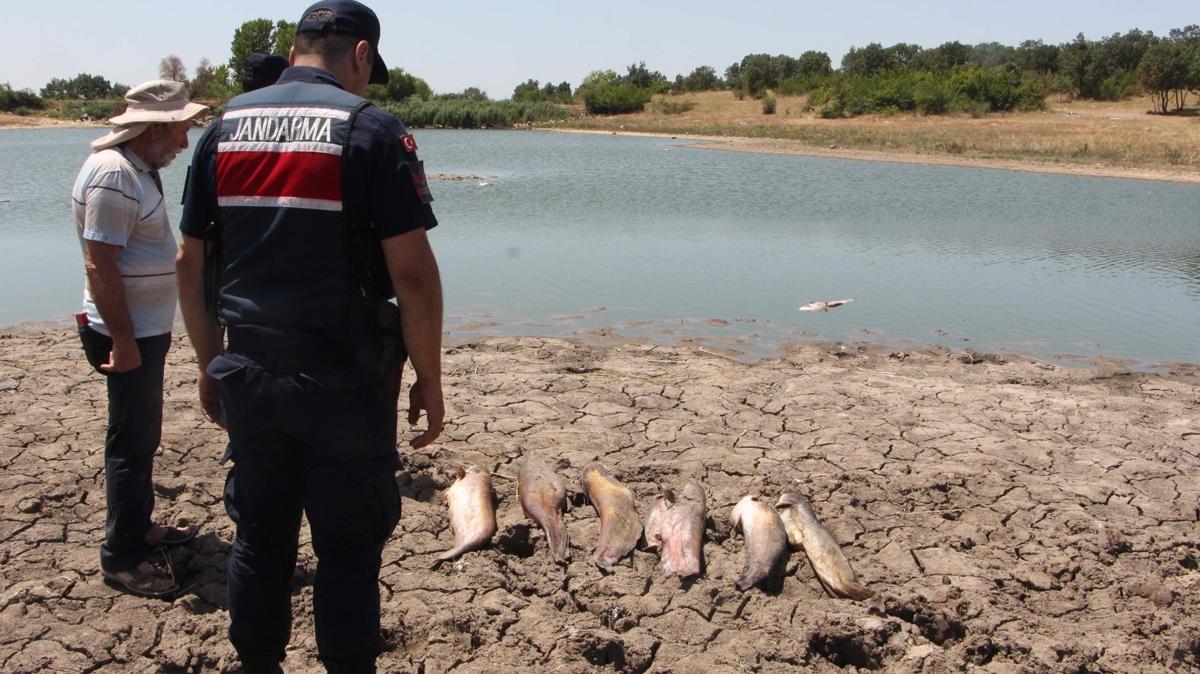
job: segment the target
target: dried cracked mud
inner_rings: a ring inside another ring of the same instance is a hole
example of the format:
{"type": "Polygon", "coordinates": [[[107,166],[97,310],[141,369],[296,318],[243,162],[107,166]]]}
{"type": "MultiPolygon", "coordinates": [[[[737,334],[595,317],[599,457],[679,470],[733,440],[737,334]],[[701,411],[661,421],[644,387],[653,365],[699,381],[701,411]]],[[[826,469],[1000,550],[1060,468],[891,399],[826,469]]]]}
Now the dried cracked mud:
{"type": "MultiPolygon", "coordinates": [[[[380,671],[737,672],[809,671],[1058,672],[1195,671],[1200,667],[1200,526],[1200,378],[1190,366],[1161,374],[1062,368],[1030,361],[966,358],[935,348],[897,353],[866,347],[803,343],[781,357],[748,366],[690,346],[592,345],[542,338],[492,338],[448,348],[445,364],[450,425],[433,450],[405,454],[403,520],[383,556],[383,623],[391,649],[380,658],[380,671]],[[589,562],[599,523],[576,486],[579,473],[593,459],[602,462],[646,504],[661,489],[700,479],[710,496],[704,576],[689,582],[662,578],[653,555],[639,550],[607,576],[589,562]],[[745,493],[774,497],[787,486],[806,493],[876,597],[862,604],[825,597],[802,554],[791,554],[782,577],[741,594],[732,587],[742,564],[742,540],[728,526],[728,510],[745,493]],[[492,546],[431,570],[432,559],[454,541],[440,493],[467,462],[496,472],[499,532],[492,546]],[[570,484],[572,561],[565,569],[551,562],[542,533],[523,518],[510,479],[523,452],[543,455],[570,484]]],[[[104,523],[102,453],[106,401],[101,380],[87,369],[75,336],[67,329],[24,327],[0,335],[0,672],[231,672],[232,651],[225,638],[224,565],[233,531],[221,505],[223,433],[198,417],[189,346],[178,338],[169,359],[162,457],[155,461],[158,518],[202,524],[203,536],[174,559],[196,588],[170,603],[120,595],[102,583],[96,567],[104,523]]],[[[306,541],[294,582],[295,627],[285,666],[289,672],[319,672],[310,613],[315,560],[306,541]]]]}

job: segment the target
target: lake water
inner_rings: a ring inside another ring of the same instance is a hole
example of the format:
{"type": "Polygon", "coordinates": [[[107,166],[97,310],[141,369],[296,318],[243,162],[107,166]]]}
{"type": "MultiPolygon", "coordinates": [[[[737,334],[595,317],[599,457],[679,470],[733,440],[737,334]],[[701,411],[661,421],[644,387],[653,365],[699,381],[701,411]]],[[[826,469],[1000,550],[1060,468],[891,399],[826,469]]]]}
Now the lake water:
{"type": "MultiPolygon", "coordinates": [[[[1144,366],[1171,360],[1200,363],[1200,187],[1178,184],[698,150],[681,141],[616,136],[506,131],[417,131],[428,172],[484,176],[486,181],[432,183],[440,226],[431,233],[446,288],[447,327],[458,334],[567,334],[610,326],[619,334],[673,340],[694,335],[753,356],[770,354],[783,342],[804,338],[930,344],[987,351],[1017,351],[1042,357],[1107,355],[1134,359],[1144,366]],[[796,307],[811,301],[845,298],[855,302],[827,313],[801,313],[796,307]]],[[[70,217],[69,189],[97,129],[0,130],[0,325],[62,318],[75,311],[81,297],[81,256],[70,217]]],[[[178,203],[188,154],[163,174],[170,202],[178,203]]]]}

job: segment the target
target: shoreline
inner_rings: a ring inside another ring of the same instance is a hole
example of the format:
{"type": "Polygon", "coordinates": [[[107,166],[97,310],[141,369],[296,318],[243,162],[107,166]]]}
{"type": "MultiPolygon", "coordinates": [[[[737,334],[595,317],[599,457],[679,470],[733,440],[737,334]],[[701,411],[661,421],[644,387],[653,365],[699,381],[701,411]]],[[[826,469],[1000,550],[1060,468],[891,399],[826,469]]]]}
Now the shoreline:
{"type": "Polygon", "coordinates": [[[910,153],[896,153],[848,148],[822,148],[794,140],[740,136],[717,136],[696,134],[592,129],[577,129],[557,127],[535,129],[549,132],[643,137],[695,141],[686,148],[765,154],[774,154],[872,162],[943,166],[1088,177],[1138,180],[1193,185],[1200,185],[1200,173],[1174,172],[1160,169],[1122,168],[1082,164],[1053,164],[1031,161],[999,159],[967,158],[910,153]]]}
{"type": "MultiPolygon", "coordinates": [[[[750,366],[786,356],[794,350],[809,347],[883,355],[916,352],[938,353],[971,364],[980,362],[1017,361],[1076,370],[1092,369],[1112,373],[1157,373],[1200,372],[1200,362],[1165,359],[1150,360],[1106,353],[1091,354],[1059,352],[1036,354],[1018,349],[998,347],[978,351],[970,343],[956,343],[954,347],[943,343],[900,338],[887,340],[871,339],[869,335],[857,335],[840,340],[818,335],[797,335],[771,340],[758,337],[756,342],[738,334],[681,334],[678,325],[703,325],[717,321],[722,325],[741,323],[743,319],[677,319],[661,321],[662,325],[671,327],[652,333],[640,330],[654,324],[642,321],[620,322],[613,326],[591,326],[572,329],[565,321],[555,330],[539,333],[531,329],[521,333],[514,330],[488,331],[504,327],[491,320],[449,316],[443,334],[446,349],[486,339],[555,339],[569,341],[583,347],[606,348],[629,346],[650,346],[666,348],[700,348],[709,350],[709,354],[750,366]]],[[[71,318],[64,317],[59,319],[20,321],[0,326],[0,336],[60,330],[75,330],[71,318]]],[[[182,320],[177,318],[173,333],[177,336],[186,334],[182,320]]]]}
{"type": "MultiPolygon", "coordinates": [[[[382,553],[382,622],[387,644],[379,671],[528,670],[588,671],[607,663],[620,671],[837,672],[850,663],[880,671],[1180,671],[1200,665],[1200,510],[1200,431],[1192,423],[1200,409],[1200,373],[1138,374],[1010,361],[967,364],[931,350],[913,350],[902,360],[881,352],[800,343],[783,356],[748,365],[694,347],[628,343],[594,347],[561,339],[487,337],[448,347],[444,357],[447,428],[436,446],[418,452],[403,448],[397,483],[403,502],[401,522],[382,553]],[[588,560],[598,537],[598,520],[575,484],[581,470],[598,460],[633,491],[640,514],[657,493],[697,480],[708,494],[703,574],[688,583],[662,577],[656,554],[638,550],[605,575],[588,560]],[[875,598],[859,603],[825,596],[802,552],[789,555],[775,579],[742,593],[732,587],[744,562],[745,540],[728,524],[731,506],[750,492],[773,500],[784,488],[803,491],[875,598]],[[512,476],[523,455],[541,455],[567,483],[574,505],[564,516],[572,547],[568,566],[552,563],[542,534],[521,512],[514,482],[496,480],[498,534],[489,546],[432,570],[430,561],[454,541],[442,496],[462,464],[512,476]]],[[[222,506],[225,434],[199,417],[191,345],[178,336],[167,359],[162,454],[154,461],[157,521],[198,524],[201,537],[171,555],[190,590],[172,602],[136,599],[107,588],[96,567],[96,549],[104,535],[103,454],[106,397],[103,378],[89,369],[70,327],[0,331],[0,461],[0,546],[2,593],[0,664],[12,672],[228,671],[234,658],[226,636],[225,565],[234,529],[222,506]]],[[[318,674],[311,610],[316,559],[304,532],[294,586],[295,622],[284,668],[297,674],[318,674]]],[[[399,443],[414,434],[401,422],[399,443]]]]}
{"type": "Polygon", "coordinates": [[[60,128],[109,128],[112,126],[104,122],[88,122],[77,120],[68,120],[49,117],[40,117],[0,114],[0,131],[9,130],[26,130],[60,128]]]}
{"type": "MultiPolygon", "coordinates": [[[[511,129],[599,135],[613,135],[693,141],[688,147],[695,149],[814,157],[855,161],[956,167],[1071,176],[1135,180],[1191,185],[1200,185],[1200,172],[1175,171],[1161,168],[1122,168],[1106,165],[1040,162],[1031,160],[978,158],[833,147],[821,147],[791,139],[741,136],[727,136],[681,133],[574,128],[557,126],[511,129]]],[[[40,117],[0,116],[0,131],[63,128],[109,128],[106,123],[40,117]],[[15,121],[27,123],[9,123],[15,121]]]]}

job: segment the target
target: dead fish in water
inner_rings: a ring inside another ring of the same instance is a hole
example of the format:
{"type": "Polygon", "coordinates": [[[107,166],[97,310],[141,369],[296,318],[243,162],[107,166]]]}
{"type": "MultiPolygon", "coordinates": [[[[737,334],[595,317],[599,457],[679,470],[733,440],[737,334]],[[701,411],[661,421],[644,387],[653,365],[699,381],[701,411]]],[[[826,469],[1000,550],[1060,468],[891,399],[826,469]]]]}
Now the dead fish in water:
{"type": "Polygon", "coordinates": [[[669,490],[656,496],[650,508],[645,521],[643,536],[646,543],[646,549],[651,551],[656,550],[660,547],[659,534],[661,530],[661,524],[663,517],[670,508],[675,499],[673,492],[669,490]]]}
{"type": "Polygon", "coordinates": [[[701,568],[702,544],[704,532],[706,511],[704,490],[697,482],[691,482],[685,486],[680,499],[675,502],[659,523],[661,528],[658,536],[662,543],[661,566],[665,574],[669,576],[673,575],[683,578],[699,575],[701,568]]]}
{"type": "Polygon", "coordinates": [[[745,497],[735,505],[731,514],[731,522],[736,529],[740,526],[746,542],[746,561],[741,575],[734,585],[740,590],[746,590],[770,575],[786,551],[788,540],[783,523],[778,513],[768,505],[761,502],[760,497],[756,495],[750,495],[745,497]]]}
{"type": "Polygon", "coordinates": [[[593,463],[584,472],[580,480],[581,486],[597,512],[601,522],[599,540],[593,559],[595,564],[604,569],[609,569],[634,548],[643,531],[643,525],[637,514],[633,493],[618,481],[600,464],[593,463]]]}
{"type": "Polygon", "coordinates": [[[804,550],[818,579],[827,592],[834,597],[864,600],[873,596],[874,592],[859,583],[857,576],[835,539],[816,517],[808,500],[796,491],[784,491],[777,504],[789,541],[794,548],[804,550]]]}
{"type": "Polygon", "coordinates": [[[570,559],[568,535],[562,517],[566,504],[566,490],[563,482],[542,460],[530,456],[522,465],[518,474],[518,493],[520,502],[525,514],[543,529],[546,535],[552,556],[556,562],[566,564],[570,559]]]}
{"type": "Polygon", "coordinates": [[[450,510],[450,522],[455,535],[455,547],[437,557],[437,562],[453,559],[466,552],[486,545],[496,533],[495,498],[491,475],[477,466],[472,465],[465,468],[459,467],[457,480],[445,493],[443,497],[450,510]]]}
{"type": "Polygon", "coordinates": [[[799,307],[798,311],[814,311],[827,312],[829,309],[839,307],[854,301],[853,299],[846,299],[842,300],[816,301],[799,307]]]}

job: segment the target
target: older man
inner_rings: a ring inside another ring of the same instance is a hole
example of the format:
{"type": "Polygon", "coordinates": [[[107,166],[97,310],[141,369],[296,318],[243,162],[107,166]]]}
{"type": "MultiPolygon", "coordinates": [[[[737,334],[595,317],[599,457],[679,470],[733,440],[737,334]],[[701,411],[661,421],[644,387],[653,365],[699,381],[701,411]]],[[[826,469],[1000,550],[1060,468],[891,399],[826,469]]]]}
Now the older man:
{"type": "Polygon", "coordinates": [[[72,191],[74,220],[83,251],[85,271],[84,310],[77,315],[83,348],[91,365],[106,378],[109,414],[105,454],[107,519],[99,566],[110,585],[139,596],[166,597],[179,589],[168,567],[155,559],[155,549],[188,542],[197,531],[153,524],[152,459],[160,441],[164,366],[171,339],[177,295],[174,264],[176,242],[168,219],[159,172],[187,147],[190,122],[208,109],[189,100],[184,84],[153,80],[127,92],[127,112],[111,120],[118,127],[92,143],[93,152],[84,163],[72,191]]]}

